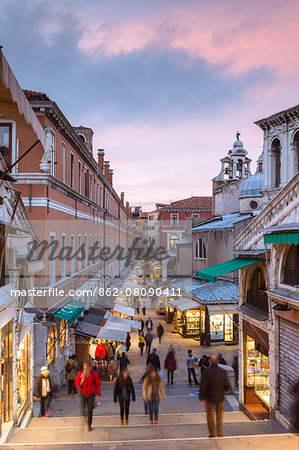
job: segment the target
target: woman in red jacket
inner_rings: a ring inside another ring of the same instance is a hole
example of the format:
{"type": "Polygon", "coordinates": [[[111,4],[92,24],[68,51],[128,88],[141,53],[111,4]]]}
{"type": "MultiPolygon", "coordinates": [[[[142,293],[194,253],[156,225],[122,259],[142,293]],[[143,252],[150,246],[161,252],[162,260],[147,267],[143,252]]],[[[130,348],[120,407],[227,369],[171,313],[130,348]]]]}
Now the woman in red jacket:
{"type": "Polygon", "coordinates": [[[76,377],[75,382],[75,386],[79,388],[81,392],[82,412],[83,416],[87,416],[87,430],[91,431],[92,420],[93,416],[93,411],[94,403],[100,401],[101,389],[100,380],[99,376],[97,372],[91,369],[91,363],[88,361],[84,361],[83,369],[79,371],[76,377]]]}
{"type": "Polygon", "coordinates": [[[175,356],[175,352],[171,344],[170,346],[167,353],[165,361],[165,369],[167,369],[167,385],[169,385],[169,382],[171,378],[171,383],[173,386],[173,379],[174,371],[177,369],[177,365],[175,356]]]}

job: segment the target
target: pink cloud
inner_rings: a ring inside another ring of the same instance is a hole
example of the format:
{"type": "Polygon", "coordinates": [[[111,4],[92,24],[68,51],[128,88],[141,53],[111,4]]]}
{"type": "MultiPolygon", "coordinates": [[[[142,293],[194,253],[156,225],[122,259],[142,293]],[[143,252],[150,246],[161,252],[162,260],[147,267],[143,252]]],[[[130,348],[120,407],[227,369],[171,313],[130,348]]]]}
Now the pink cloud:
{"type": "Polygon", "coordinates": [[[99,21],[97,17],[86,25],[78,43],[79,48],[84,52],[90,55],[94,55],[100,51],[111,57],[121,54],[125,54],[144,49],[151,48],[157,51],[165,49],[172,50],[183,50],[191,59],[202,58],[211,64],[226,65],[228,73],[236,75],[261,67],[267,67],[283,75],[291,75],[297,72],[299,63],[296,57],[298,34],[299,1],[293,0],[287,0],[283,2],[277,2],[272,0],[264,1],[239,2],[233,0],[222,2],[210,1],[209,3],[198,5],[189,5],[183,2],[181,7],[176,6],[170,9],[157,10],[146,16],[140,15],[133,19],[112,19],[99,21]]]}

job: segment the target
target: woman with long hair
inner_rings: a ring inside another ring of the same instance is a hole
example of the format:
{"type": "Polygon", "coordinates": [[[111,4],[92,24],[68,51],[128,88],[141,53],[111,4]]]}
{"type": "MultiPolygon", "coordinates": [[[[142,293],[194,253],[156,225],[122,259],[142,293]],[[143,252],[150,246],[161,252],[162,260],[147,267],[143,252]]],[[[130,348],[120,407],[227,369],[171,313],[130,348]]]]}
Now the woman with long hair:
{"type": "Polygon", "coordinates": [[[177,364],[175,356],[175,352],[172,346],[173,345],[170,345],[166,356],[164,366],[167,371],[167,385],[169,385],[171,379],[171,385],[173,385],[173,382],[174,372],[177,368],[177,364]]]}
{"type": "Polygon", "coordinates": [[[127,369],[123,369],[120,373],[116,380],[114,390],[114,402],[119,401],[120,409],[120,421],[121,425],[124,425],[124,417],[125,419],[125,424],[128,425],[129,421],[129,413],[130,401],[132,398],[132,402],[135,402],[135,391],[132,380],[127,369]]]}
{"type": "Polygon", "coordinates": [[[151,369],[149,373],[144,380],[143,387],[143,396],[144,402],[148,404],[150,421],[151,424],[158,424],[159,406],[160,400],[165,398],[165,393],[163,383],[156,369],[151,369]]]}

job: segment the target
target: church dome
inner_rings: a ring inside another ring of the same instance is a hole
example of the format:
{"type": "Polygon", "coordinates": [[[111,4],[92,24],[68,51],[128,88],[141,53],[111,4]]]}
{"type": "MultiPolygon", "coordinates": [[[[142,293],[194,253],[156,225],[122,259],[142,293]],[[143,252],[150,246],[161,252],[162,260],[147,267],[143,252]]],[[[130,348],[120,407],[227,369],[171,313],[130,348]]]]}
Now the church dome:
{"type": "Polygon", "coordinates": [[[242,187],[241,192],[240,198],[253,197],[262,197],[262,195],[260,191],[263,189],[263,185],[264,181],[262,172],[256,172],[255,174],[251,176],[246,179],[245,180],[242,187]]]}

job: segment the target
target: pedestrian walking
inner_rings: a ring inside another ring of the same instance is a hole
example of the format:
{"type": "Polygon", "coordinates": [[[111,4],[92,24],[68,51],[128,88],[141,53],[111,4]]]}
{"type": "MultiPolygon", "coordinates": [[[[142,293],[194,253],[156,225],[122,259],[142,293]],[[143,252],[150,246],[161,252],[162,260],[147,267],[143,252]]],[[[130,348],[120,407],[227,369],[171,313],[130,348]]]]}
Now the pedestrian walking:
{"type": "Polygon", "coordinates": [[[238,357],[236,356],[234,356],[233,363],[232,362],[232,367],[234,371],[235,386],[238,386],[238,378],[239,374],[238,365],[238,357]]]}
{"type": "Polygon", "coordinates": [[[142,318],[139,318],[139,321],[141,326],[139,330],[139,334],[140,336],[141,332],[143,332],[145,323],[144,322],[142,318]]]}
{"type": "Polygon", "coordinates": [[[47,366],[41,366],[41,372],[36,381],[34,389],[34,399],[40,402],[40,411],[41,417],[46,417],[50,404],[52,396],[52,390],[51,381],[49,375],[49,371],[47,366]]]}
{"type": "Polygon", "coordinates": [[[159,371],[161,370],[161,366],[159,357],[157,354],[157,350],[155,347],[152,352],[153,353],[148,354],[146,365],[147,365],[151,364],[155,370],[159,371]]]}
{"type": "Polygon", "coordinates": [[[153,342],[153,337],[152,333],[148,330],[145,336],[146,350],[148,353],[149,354],[151,350],[152,340],[153,342]]]}
{"type": "Polygon", "coordinates": [[[132,402],[135,402],[135,391],[133,383],[131,378],[127,369],[123,369],[120,373],[116,380],[114,391],[114,402],[117,403],[117,399],[119,401],[120,411],[120,421],[121,425],[124,425],[124,417],[125,419],[125,424],[128,425],[129,421],[129,415],[130,401],[132,398],[132,402]]]}
{"type": "Polygon", "coordinates": [[[195,371],[195,367],[194,363],[197,358],[192,354],[192,350],[190,349],[188,350],[188,354],[186,357],[186,362],[188,374],[188,380],[190,387],[192,383],[191,376],[192,374],[195,385],[198,385],[198,382],[195,371]]]}
{"type": "Polygon", "coordinates": [[[129,351],[131,344],[131,337],[129,332],[127,332],[126,339],[126,351],[129,351]]]}
{"type": "Polygon", "coordinates": [[[149,316],[148,319],[145,324],[146,325],[146,329],[149,331],[152,331],[153,327],[153,322],[149,316]]]}
{"type": "Polygon", "coordinates": [[[70,393],[76,394],[77,392],[76,386],[75,386],[74,382],[77,374],[79,370],[79,365],[77,361],[76,356],[74,353],[67,361],[65,365],[65,368],[66,378],[68,382],[68,394],[72,394],[70,393]]]}
{"type": "Polygon", "coordinates": [[[87,359],[83,364],[83,369],[79,371],[76,377],[75,382],[76,387],[80,388],[81,394],[81,399],[82,415],[87,418],[87,431],[91,431],[92,428],[93,410],[94,405],[100,401],[101,397],[101,388],[99,375],[96,371],[91,369],[91,364],[87,359]]]}
{"type": "Polygon", "coordinates": [[[140,313],[140,302],[138,297],[135,297],[135,305],[138,316],[140,313]]]}
{"type": "Polygon", "coordinates": [[[201,376],[203,372],[208,366],[209,368],[209,357],[208,359],[207,355],[203,355],[199,362],[199,366],[201,369],[201,376]]]}
{"type": "Polygon", "coordinates": [[[140,351],[141,356],[143,356],[143,352],[145,344],[145,340],[143,332],[141,332],[138,338],[138,344],[140,351]]]}
{"type": "Polygon", "coordinates": [[[159,340],[159,344],[161,344],[161,340],[164,333],[164,329],[161,323],[160,322],[157,328],[157,336],[159,340]]]}
{"type": "Polygon", "coordinates": [[[207,421],[209,432],[209,437],[215,437],[214,408],[216,409],[217,437],[222,437],[222,421],[223,411],[224,393],[230,389],[230,385],[226,371],[218,366],[218,357],[214,355],[210,357],[210,366],[203,372],[201,380],[200,391],[200,403],[206,402],[206,407],[207,421]]]}
{"type": "Polygon", "coordinates": [[[142,311],[144,317],[146,314],[146,305],[144,299],[142,302],[142,311]]]}
{"type": "Polygon", "coordinates": [[[164,366],[167,371],[167,385],[169,385],[170,381],[172,386],[174,382],[173,380],[174,376],[174,372],[177,368],[177,364],[175,356],[175,352],[172,346],[173,345],[170,345],[166,356],[164,366]]]}
{"type": "Polygon", "coordinates": [[[123,369],[127,369],[127,367],[130,363],[130,362],[125,353],[126,352],[123,352],[121,357],[119,358],[120,364],[120,371],[125,370],[123,369]]]}
{"type": "Polygon", "coordinates": [[[143,384],[143,392],[142,390],[144,402],[148,403],[150,422],[152,424],[158,424],[159,408],[160,400],[165,398],[165,393],[163,383],[158,373],[155,369],[152,369],[146,377],[143,384]]]}
{"type": "MultiPolygon", "coordinates": [[[[146,369],[143,375],[140,380],[140,383],[141,381],[143,385],[145,379],[150,372],[153,368],[151,364],[150,364],[146,366],[146,369]]],[[[144,401],[144,399],[143,398],[144,406],[144,412],[147,416],[148,412],[148,403],[144,401]]]]}
{"type": "Polygon", "coordinates": [[[125,347],[124,343],[120,343],[117,347],[115,351],[115,355],[116,359],[118,359],[119,360],[122,355],[122,353],[126,351],[126,347],[125,347]]]}

